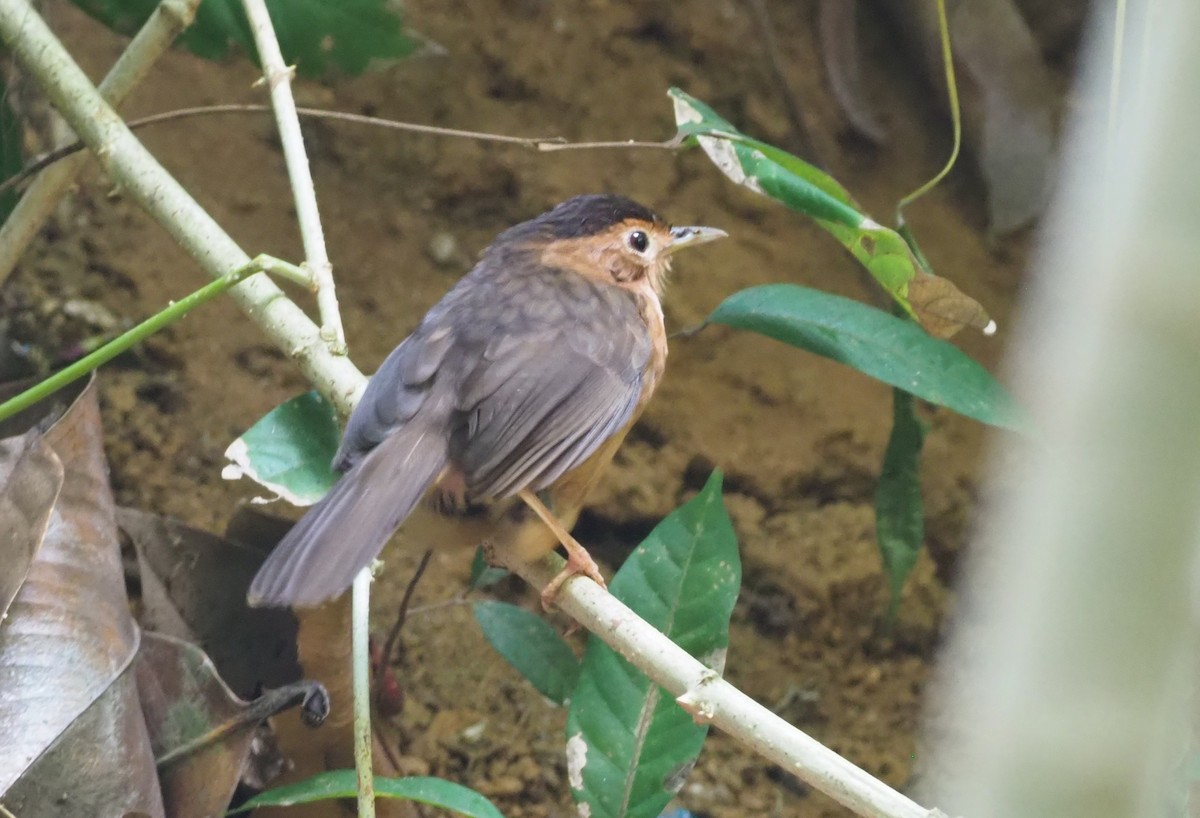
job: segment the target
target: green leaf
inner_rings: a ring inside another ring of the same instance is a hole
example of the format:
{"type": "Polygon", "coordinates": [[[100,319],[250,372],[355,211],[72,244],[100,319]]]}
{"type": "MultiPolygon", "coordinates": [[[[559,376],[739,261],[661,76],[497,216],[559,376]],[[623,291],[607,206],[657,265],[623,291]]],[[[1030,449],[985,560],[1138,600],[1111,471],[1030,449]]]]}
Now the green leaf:
{"type": "MultiPolygon", "coordinates": [[[[8,95],[0,93],[0,181],[14,177],[23,169],[22,130],[20,120],[9,104],[8,95]]],[[[16,205],[19,198],[19,192],[11,189],[0,195],[0,223],[6,220],[16,205]]]]}
{"type": "Polygon", "coordinates": [[[876,537],[889,583],[890,599],[888,619],[894,618],[905,582],[914,565],[924,542],[924,514],[920,480],[920,456],[926,431],[925,426],[916,414],[913,396],[900,389],[893,389],[893,425],[875,495],[876,537]]]}
{"type": "Polygon", "coordinates": [[[754,287],[734,293],[722,302],[708,318],[712,322],[750,330],[845,364],[887,384],[980,421],[997,426],[1022,430],[1026,423],[1011,398],[987,370],[949,342],[932,337],[915,324],[853,300],[796,285],[778,284],[754,287]]]}
{"type": "Polygon", "coordinates": [[[231,462],[221,473],[226,479],[251,478],[295,505],[306,506],[318,501],[338,479],[330,466],[339,444],[340,435],[335,408],[315,390],[285,402],[267,414],[227,448],[225,455],[231,462]]]}
{"type": "Polygon", "coordinates": [[[838,181],[798,157],[743,134],[704,103],[673,87],[670,91],[680,135],[695,138],[708,156],[731,181],[775,199],[795,211],[810,216],[848,249],[906,313],[915,318],[930,334],[948,338],[964,326],[972,326],[990,334],[995,328],[980,304],[959,291],[949,280],[935,276],[924,268],[900,235],[868,218],[838,181]]]}
{"type": "MultiPolygon", "coordinates": [[[[377,797],[409,800],[452,811],[473,818],[503,818],[502,814],[488,799],[471,789],[447,780],[430,777],[390,778],[375,776],[374,786],[377,797]]],[[[302,781],[283,786],[261,793],[227,814],[232,814],[267,806],[287,806],[331,799],[352,798],[357,795],[357,781],[355,769],[344,769],[320,773],[302,781]]]]}
{"type": "MultiPolygon", "coordinates": [[[[567,732],[568,777],[574,798],[592,818],[656,818],[682,784],[700,751],[707,732],[664,691],[597,638],[591,637],[568,715],[567,732]]],[[[742,578],[736,539],[721,497],[721,474],[716,471],[699,494],[660,523],[626,561],[609,586],[610,591],[651,624],[710,667],[720,673],[728,643],[728,623],[742,578]]]]}
{"type": "MultiPolygon", "coordinates": [[[[408,56],[416,48],[413,39],[405,33],[397,3],[387,0],[267,0],[267,4],[285,60],[306,76],[320,76],[336,70],[353,75],[362,74],[366,69],[408,56]]],[[[179,39],[193,53],[208,59],[225,59],[233,45],[256,59],[253,37],[239,0],[203,0],[193,23],[179,39]]],[[[72,0],[82,9],[119,33],[130,35],[135,33],[158,5],[158,0],[72,0]]]]}
{"type": "Polygon", "coordinates": [[[469,585],[470,590],[480,590],[491,586],[509,576],[509,572],[501,568],[489,565],[485,559],[482,546],[477,545],[470,570],[469,585]]]}
{"type": "Polygon", "coordinates": [[[572,650],[551,625],[539,616],[517,606],[497,601],[480,601],[473,604],[473,612],[489,644],[513,667],[519,672],[541,693],[558,704],[567,704],[576,686],[580,670],[580,663],[572,650]]]}

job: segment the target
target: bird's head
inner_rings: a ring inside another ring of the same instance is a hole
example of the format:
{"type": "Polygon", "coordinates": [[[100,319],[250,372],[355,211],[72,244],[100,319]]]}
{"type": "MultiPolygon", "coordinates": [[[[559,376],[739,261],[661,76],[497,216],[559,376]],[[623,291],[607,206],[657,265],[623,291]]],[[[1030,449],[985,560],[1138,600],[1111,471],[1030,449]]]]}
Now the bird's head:
{"type": "Polygon", "coordinates": [[[542,263],[548,266],[572,270],[586,277],[636,292],[661,296],[673,255],[677,250],[725,237],[726,233],[718,228],[695,226],[671,226],[650,210],[626,198],[612,195],[582,195],[570,199],[538,217],[514,228],[499,238],[517,241],[539,252],[542,263]]]}

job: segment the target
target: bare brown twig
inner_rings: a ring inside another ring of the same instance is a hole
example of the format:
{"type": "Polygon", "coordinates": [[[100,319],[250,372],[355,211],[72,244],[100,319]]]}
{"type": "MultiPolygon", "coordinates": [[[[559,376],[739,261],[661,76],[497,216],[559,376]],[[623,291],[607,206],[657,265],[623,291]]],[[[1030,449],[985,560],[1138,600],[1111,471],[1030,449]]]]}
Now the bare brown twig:
{"type": "MultiPolygon", "coordinates": [[[[546,152],[569,150],[635,148],[673,150],[681,146],[682,140],[677,136],[660,142],[631,140],[621,141],[597,141],[569,143],[562,137],[523,137],[404,122],[345,112],[300,107],[295,110],[301,117],[355,123],[414,133],[516,145],[546,152]]],[[[262,104],[222,104],[178,109],[131,120],[125,124],[132,130],[173,121],[196,117],[229,114],[272,113],[271,106],[262,104]]],[[[86,148],[82,141],[77,141],[42,155],[16,175],[0,183],[0,193],[17,186],[53,164],[86,148]]]]}
{"type": "Polygon", "coordinates": [[[396,620],[393,625],[384,644],[380,658],[380,669],[385,668],[391,665],[393,654],[401,631],[407,619],[410,603],[416,587],[424,573],[430,561],[433,552],[430,548],[424,553],[403,593],[396,620]]]}

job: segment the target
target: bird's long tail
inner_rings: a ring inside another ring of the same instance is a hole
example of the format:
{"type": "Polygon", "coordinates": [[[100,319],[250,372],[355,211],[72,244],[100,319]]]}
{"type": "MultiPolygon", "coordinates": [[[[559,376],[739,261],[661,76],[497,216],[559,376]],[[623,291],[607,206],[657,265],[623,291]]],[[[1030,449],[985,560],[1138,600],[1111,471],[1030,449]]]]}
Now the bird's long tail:
{"type": "Polygon", "coordinates": [[[323,499],[311,508],[273,550],[251,583],[248,595],[250,606],[315,606],[347,590],[360,570],[371,563],[442,471],[448,460],[446,435],[415,425],[392,433],[345,474],[323,499]]]}

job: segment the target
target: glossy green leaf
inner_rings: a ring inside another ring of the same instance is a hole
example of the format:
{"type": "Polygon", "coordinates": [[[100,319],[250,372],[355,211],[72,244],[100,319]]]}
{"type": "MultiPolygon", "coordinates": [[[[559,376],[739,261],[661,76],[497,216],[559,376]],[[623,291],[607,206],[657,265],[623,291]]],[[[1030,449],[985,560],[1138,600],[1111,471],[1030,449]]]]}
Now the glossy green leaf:
{"type": "Polygon", "coordinates": [[[555,629],[543,618],[525,609],[500,601],[480,601],[473,604],[473,613],[490,645],[540,692],[555,703],[567,704],[576,686],[580,670],[580,661],[555,629]]]}
{"type": "Polygon", "coordinates": [[[914,397],[901,389],[893,389],[893,425],[875,495],[876,537],[888,580],[890,593],[889,618],[893,617],[898,607],[902,589],[924,543],[924,514],[920,478],[920,457],[926,431],[925,425],[916,414],[914,397]]]}
{"type": "MultiPolygon", "coordinates": [[[[655,818],[682,785],[702,747],[708,726],[698,724],[669,695],[597,638],[591,636],[567,719],[568,778],[581,812],[595,818],[655,818]]],[[[729,620],[742,578],[736,539],[721,497],[721,474],[716,471],[697,496],[663,520],[630,556],[611,582],[609,590],[648,622],[707,665],[720,673],[728,643],[729,620]]]]}
{"type": "Polygon", "coordinates": [[[227,448],[225,455],[231,462],[222,473],[226,479],[251,478],[295,505],[306,506],[318,501],[339,478],[330,466],[339,444],[340,432],[334,407],[315,390],[285,402],[267,414],[227,448]]]}
{"type": "MultiPolygon", "coordinates": [[[[373,781],[377,798],[392,798],[414,801],[475,818],[503,818],[502,814],[487,798],[475,791],[454,782],[433,777],[388,778],[377,775],[373,781]]],[[[354,798],[357,793],[356,771],[351,768],[321,773],[304,780],[263,792],[228,813],[233,814],[266,806],[287,806],[331,799],[354,798]]]]}
{"type": "Polygon", "coordinates": [[[708,318],[711,322],[750,330],[845,364],[865,374],[931,402],[992,425],[1021,430],[1025,423],[1012,399],[987,370],[949,342],[930,336],[914,323],[853,300],[796,285],[778,284],[754,287],[735,293],[723,301],[708,318]]]}
{"type": "MultiPolygon", "coordinates": [[[[414,40],[405,32],[397,3],[387,0],[266,0],[285,60],[307,76],[319,76],[335,70],[355,76],[372,67],[405,57],[414,50],[414,40]]],[[[224,59],[234,45],[252,58],[256,54],[253,38],[240,0],[202,0],[193,25],[180,36],[180,42],[197,55],[210,59],[224,59]]],[[[83,10],[120,33],[130,35],[136,32],[158,5],[158,0],[72,0],[83,10]]]]}
{"type": "Polygon", "coordinates": [[[971,326],[990,334],[996,328],[980,305],[957,289],[953,283],[926,270],[901,236],[866,216],[849,194],[834,178],[794,155],[743,134],[704,103],[673,87],[670,91],[680,135],[696,139],[709,157],[732,181],[776,200],[792,209],[809,216],[841,242],[895,300],[897,304],[933,335],[948,338],[964,326],[971,326]]]}

